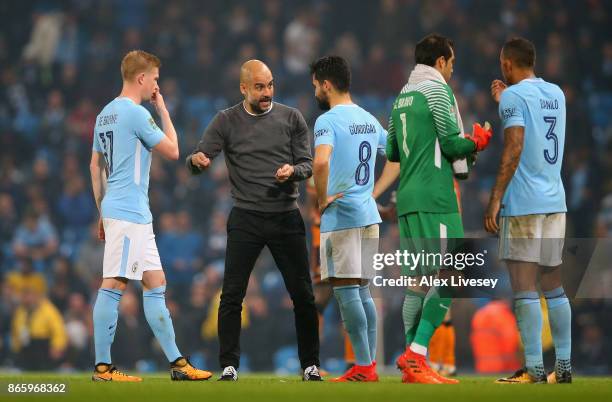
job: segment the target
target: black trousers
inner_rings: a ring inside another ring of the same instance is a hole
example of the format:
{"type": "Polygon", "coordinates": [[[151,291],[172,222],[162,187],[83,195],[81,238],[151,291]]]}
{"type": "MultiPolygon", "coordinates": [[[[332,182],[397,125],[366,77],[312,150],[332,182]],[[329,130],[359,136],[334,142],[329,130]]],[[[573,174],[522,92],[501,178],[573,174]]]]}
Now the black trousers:
{"type": "Polygon", "coordinates": [[[293,302],[298,345],[298,352],[302,368],[312,365],[319,365],[318,315],[315,305],[309,269],[304,222],[298,209],[285,212],[261,212],[233,207],[226,226],[228,233],[224,276],[218,316],[218,334],[220,346],[219,362],[222,368],[229,366],[239,367],[241,319],[242,304],[253,267],[264,246],[268,247],[282,275],[286,287],[293,302]]]}

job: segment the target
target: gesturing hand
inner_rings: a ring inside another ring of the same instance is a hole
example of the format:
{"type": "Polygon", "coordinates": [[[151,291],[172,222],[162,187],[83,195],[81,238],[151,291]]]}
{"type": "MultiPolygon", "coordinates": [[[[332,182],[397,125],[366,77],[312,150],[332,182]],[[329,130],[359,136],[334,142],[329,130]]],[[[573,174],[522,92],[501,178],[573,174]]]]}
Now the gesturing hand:
{"type": "Polygon", "coordinates": [[[197,167],[198,169],[203,170],[210,166],[210,159],[202,152],[198,152],[194,154],[193,154],[191,158],[191,162],[193,166],[197,167]]]}
{"type": "Polygon", "coordinates": [[[507,85],[502,81],[498,79],[492,81],[491,88],[491,95],[495,102],[499,103],[502,92],[507,88],[507,85]]]}
{"type": "Polygon", "coordinates": [[[484,128],[478,123],[474,123],[472,135],[466,134],[464,137],[474,142],[476,147],[476,151],[479,152],[485,149],[488,145],[493,134],[491,126],[488,122],[485,122],[484,128]]]}
{"type": "Polygon", "coordinates": [[[294,172],[294,168],[292,165],[286,164],[285,164],[276,171],[275,177],[278,182],[284,182],[288,180],[294,172]]]}

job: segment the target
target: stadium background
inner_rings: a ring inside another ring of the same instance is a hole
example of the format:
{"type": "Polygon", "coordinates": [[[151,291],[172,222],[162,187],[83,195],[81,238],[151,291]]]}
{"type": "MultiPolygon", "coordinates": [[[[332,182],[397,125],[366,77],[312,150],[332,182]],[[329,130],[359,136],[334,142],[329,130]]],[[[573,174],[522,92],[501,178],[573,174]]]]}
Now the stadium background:
{"type": "MultiPolygon", "coordinates": [[[[390,105],[413,66],[413,45],[425,34],[436,30],[454,39],[457,59],[452,82],[466,125],[487,119],[497,128],[492,148],[481,155],[470,179],[462,185],[465,229],[472,237],[482,236],[482,215],[502,149],[496,109],[488,90],[492,78],[499,78],[498,50],[507,37],[518,33],[534,41],[538,50],[537,71],[540,76],[562,86],[567,98],[568,120],[563,174],[569,211],[568,237],[612,237],[612,44],[608,23],[612,5],[604,0],[570,1],[401,0],[367,1],[209,1],[203,2],[144,0],[88,1],[4,1],[0,5],[0,248],[0,368],[90,370],[93,359],[91,309],[101,273],[103,244],[95,240],[97,214],[90,189],[88,168],[93,123],[98,110],[120,91],[119,60],[128,49],[143,48],[162,58],[161,88],[179,133],[182,155],[189,154],[215,112],[240,100],[237,80],[239,64],[252,57],[264,60],[275,74],[276,100],[300,108],[311,128],[318,114],[307,70],[309,61],[332,52],[348,58],[353,70],[353,93],[357,102],[386,123],[390,105]],[[43,313],[57,324],[50,342],[31,342],[28,350],[18,346],[28,338],[23,328],[25,306],[41,304],[43,313]]],[[[216,300],[223,271],[225,219],[232,204],[223,160],[217,160],[208,175],[191,178],[182,163],[168,163],[154,156],[151,172],[150,198],[159,248],[169,284],[168,303],[173,315],[179,347],[200,364],[216,370],[216,300]]],[[[294,371],[295,341],[291,303],[268,253],[260,258],[248,291],[243,336],[244,369],[294,371]]],[[[607,374],[612,368],[612,323],[609,319],[611,300],[574,300],[573,348],[576,368],[582,373],[607,374]]],[[[113,354],[115,363],[126,369],[154,370],[165,368],[164,358],[143,318],[140,290],[133,284],[123,298],[113,354]]],[[[454,306],[459,371],[473,371],[471,320],[484,301],[460,300],[454,306]]],[[[322,362],[331,368],[340,367],[343,348],[335,302],[330,305],[322,338],[322,362]]],[[[384,306],[385,358],[387,365],[403,347],[399,302],[384,306]]],[[[393,250],[398,229],[386,223],[382,248],[393,250]]]]}

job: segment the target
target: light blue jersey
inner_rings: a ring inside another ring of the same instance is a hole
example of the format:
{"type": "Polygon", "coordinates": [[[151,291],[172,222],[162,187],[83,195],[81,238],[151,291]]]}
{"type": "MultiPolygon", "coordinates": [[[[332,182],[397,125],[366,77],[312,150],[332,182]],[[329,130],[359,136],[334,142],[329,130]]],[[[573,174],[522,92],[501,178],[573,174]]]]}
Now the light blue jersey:
{"type": "Polygon", "coordinates": [[[501,216],[511,216],[563,212],[567,211],[564,188],[561,177],[561,170],[565,138],[566,116],[565,98],[561,89],[556,85],[537,78],[529,78],[509,87],[502,92],[499,109],[503,129],[515,126],[524,126],[524,144],[518,167],[503,197],[501,216]]]}
{"type": "Polygon", "coordinates": [[[362,227],[381,222],[375,201],[372,196],[374,181],[376,154],[377,150],[384,153],[387,134],[375,117],[357,105],[338,105],[320,116],[315,123],[315,146],[326,144],[333,146],[330,162],[330,167],[328,183],[328,195],[343,193],[343,197],[336,200],[325,210],[321,218],[321,232],[326,232],[358,227],[362,227]]]}
{"type": "Polygon", "coordinates": [[[149,206],[148,191],[151,160],[151,149],[163,139],[164,134],[156,124],[151,115],[144,107],[135,103],[129,98],[121,97],[115,99],[105,106],[101,113],[97,116],[94,131],[93,150],[104,154],[109,174],[107,189],[101,204],[101,214],[103,218],[111,218],[141,224],[146,224],[152,222],[152,217],[149,206]]]}

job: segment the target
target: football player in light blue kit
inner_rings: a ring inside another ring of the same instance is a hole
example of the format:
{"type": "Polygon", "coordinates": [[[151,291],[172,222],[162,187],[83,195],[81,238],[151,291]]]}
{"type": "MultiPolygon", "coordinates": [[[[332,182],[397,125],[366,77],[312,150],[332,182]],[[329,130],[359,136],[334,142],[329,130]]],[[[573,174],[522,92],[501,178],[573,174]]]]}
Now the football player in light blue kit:
{"type": "Polygon", "coordinates": [[[90,167],[95,200],[100,212],[99,236],[105,243],[102,281],[93,310],[94,336],[96,363],[92,380],[99,381],[137,382],[143,379],[122,373],[113,366],[110,351],[117,324],[119,302],[129,279],[143,281],[143,306],[146,318],[154,334],[170,363],[171,379],[176,380],[205,380],[212,376],[211,372],[195,369],[177,349],[172,321],[165,303],[165,277],[161,264],[152,227],[152,216],[149,208],[148,189],[152,149],[171,161],[179,158],[177,135],[158,86],[160,60],[156,56],[139,50],[128,52],[122,61],[121,68],[123,87],[120,95],[104,107],[96,119],[93,135],[93,149],[90,167]],[[149,112],[140,104],[144,101],[150,101],[161,118],[163,131],[159,129],[149,112]]]}
{"type": "Polygon", "coordinates": [[[535,76],[535,46],[524,38],[513,38],[504,45],[500,58],[502,74],[509,86],[498,80],[493,81],[491,89],[494,99],[499,102],[499,113],[504,131],[504,146],[500,167],[485,217],[485,229],[493,234],[499,232],[500,258],[506,260],[514,293],[515,312],[524,347],[525,367],[509,377],[500,379],[497,383],[571,383],[571,308],[562,286],[560,269],[565,228],[566,201],[561,175],[565,135],[566,117],[565,96],[558,86],[535,76]],[[539,286],[545,297],[555,348],[556,362],[554,371],[547,378],[543,364],[542,347],[542,317],[538,285],[538,272],[540,276],[539,286]],[[499,228],[496,220],[498,212],[501,216],[499,228]]]}
{"type": "MultiPolygon", "coordinates": [[[[375,358],[376,352],[376,309],[369,288],[369,281],[373,276],[373,255],[378,252],[378,225],[381,221],[373,195],[376,154],[380,151],[384,154],[387,133],[374,116],[352,102],[349,91],[350,85],[350,70],[345,60],[336,56],[328,56],[318,60],[310,66],[316,98],[321,108],[328,111],[320,116],[315,123],[315,155],[313,165],[313,173],[321,217],[320,253],[321,257],[321,279],[330,281],[339,306],[343,321],[355,354],[355,365],[342,376],[332,380],[336,382],[355,381],[378,381],[375,358]]],[[[387,162],[382,177],[377,183],[376,193],[380,194],[396,179],[400,164],[387,162]]]]}

